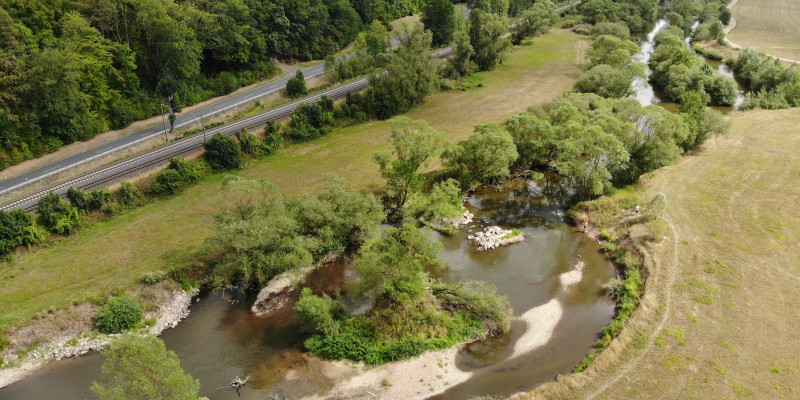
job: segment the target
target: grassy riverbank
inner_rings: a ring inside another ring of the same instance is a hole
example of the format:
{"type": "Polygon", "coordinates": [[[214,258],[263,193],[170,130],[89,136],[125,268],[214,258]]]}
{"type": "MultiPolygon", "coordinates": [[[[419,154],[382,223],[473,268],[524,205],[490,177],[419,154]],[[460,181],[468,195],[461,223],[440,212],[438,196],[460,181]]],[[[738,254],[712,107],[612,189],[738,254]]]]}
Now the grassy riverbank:
{"type": "MultiPolygon", "coordinates": [[[[203,240],[212,233],[214,216],[225,203],[219,192],[222,176],[214,176],[174,197],[157,201],[109,220],[97,223],[75,234],[29,254],[18,255],[15,263],[0,267],[0,326],[15,325],[49,309],[61,307],[133,285],[144,272],[169,269],[192,262],[194,252],[201,248],[203,240]]],[[[555,31],[513,51],[508,60],[494,71],[476,74],[469,80],[475,84],[469,90],[442,92],[430,96],[425,105],[406,114],[413,119],[425,119],[435,128],[443,130],[452,141],[466,138],[476,123],[499,122],[533,104],[546,101],[571,88],[581,71],[586,39],[564,30],[555,31]]],[[[377,168],[372,160],[373,151],[389,147],[390,126],[385,122],[372,121],[365,124],[336,130],[329,135],[308,143],[292,146],[236,173],[247,178],[265,178],[275,182],[284,194],[293,195],[305,192],[315,193],[324,185],[326,173],[337,173],[364,190],[375,190],[380,182],[377,168]]]]}
{"type": "Polygon", "coordinates": [[[800,172],[800,137],[796,129],[800,109],[776,111],[752,111],[732,115],[733,128],[728,135],[710,140],[699,153],[687,156],[679,164],[657,171],[645,184],[645,199],[663,191],[668,203],[665,219],[669,228],[666,240],[646,255],[652,260],[647,292],[640,308],[619,341],[609,347],[587,371],[541,388],[531,394],[531,398],[647,398],[657,393],[666,398],[796,398],[800,390],[800,353],[796,328],[800,323],[800,295],[796,289],[800,279],[800,220],[796,210],[800,193],[797,183],[800,172]]]}

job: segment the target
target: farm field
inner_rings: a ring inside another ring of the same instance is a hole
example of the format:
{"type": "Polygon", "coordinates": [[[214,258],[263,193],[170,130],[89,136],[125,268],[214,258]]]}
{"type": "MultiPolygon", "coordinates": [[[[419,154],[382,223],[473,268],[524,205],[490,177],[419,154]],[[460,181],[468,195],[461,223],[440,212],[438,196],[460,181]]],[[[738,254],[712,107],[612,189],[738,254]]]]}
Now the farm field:
{"type": "Polygon", "coordinates": [[[531,393],[532,398],[588,398],[607,399],[659,398],[729,398],[796,399],[800,394],[800,336],[796,329],[800,324],[800,243],[800,215],[796,212],[800,199],[800,158],[800,134],[797,130],[800,108],[776,111],[757,110],[732,115],[733,128],[729,134],[709,141],[700,153],[686,156],[679,164],[657,171],[645,184],[645,199],[663,191],[668,201],[666,216],[670,229],[666,239],[648,255],[655,263],[642,306],[623,335],[625,345],[612,345],[586,373],[571,376],[531,393]]]}
{"type": "MultiPolygon", "coordinates": [[[[195,253],[213,230],[214,216],[225,204],[219,192],[222,176],[215,176],[177,196],[159,201],[91,226],[70,237],[62,239],[30,254],[20,255],[13,264],[4,266],[0,273],[0,326],[20,323],[47,309],[60,307],[134,284],[144,272],[167,269],[193,261],[195,253]]],[[[469,90],[442,92],[430,96],[424,105],[406,114],[413,119],[425,119],[434,127],[444,131],[452,141],[467,138],[476,123],[497,122],[534,104],[546,101],[570,89],[581,72],[587,43],[585,38],[565,30],[556,30],[513,51],[506,62],[493,71],[473,75],[468,82],[469,90]]],[[[325,174],[334,173],[344,177],[362,190],[375,190],[380,183],[377,168],[372,159],[373,152],[387,147],[390,130],[388,122],[372,122],[338,130],[313,142],[292,146],[237,173],[245,178],[265,178],[275,182],[285,194],[313,193],[325,185],[325,174]]]]}
{"type": "Polygon", "coordinates": [[[738,0],[732,8],[732,13],[736,21],[736,26],[728,35],[730,40],[743,47],[753,47],[771,55],[793,60],[800,60],[800,3],[796,0],[738,0]]]}

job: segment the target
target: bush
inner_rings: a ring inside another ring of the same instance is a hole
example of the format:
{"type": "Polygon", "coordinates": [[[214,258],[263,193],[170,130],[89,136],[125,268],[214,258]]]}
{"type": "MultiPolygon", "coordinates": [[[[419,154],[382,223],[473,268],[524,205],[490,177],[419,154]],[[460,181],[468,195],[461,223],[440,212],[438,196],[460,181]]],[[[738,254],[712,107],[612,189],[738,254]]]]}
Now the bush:
{"type": "Polygon", "coordinates": [[[115,334],[136,327],[138,323],[142,318],[144,314],[138,299],[123,295],[110,298],[98,312],[96,318],[95,327],[99,332],[107,334],[115,334]]]}
{"type": "Polygon", "coordinates": [[[204,171],[197,165],[186,161],[181,157],[176,157],[171,159],[168,168],[157,175],[155,180],[148,189],[148,193],[152,195],[169,194],[174,194],[181,190],[188,185],[196,182],[204,175],[204,171]]]}
{"type": "Polygon", "coordinates": [[[217,133],[208,141],[202,144],[205,150],[205,158],[214,171],[221,171],[241,168],[241,153],[238,145],[234,139],[217,133]]]}
{"type": "Polygon", "coordinates": [[[44,234],[35,221],[33,216],[19,209],[8,212],[0,210],[0,256],[12,253],[16,247],[23,245],[28,246],[43,242],[44,234]]]}
{"type": "Polygon", "coordinates": [[[52,232],[62,234],[69,234],[77,229],[80,218],[79,213],[77,208],[71,206],[63,200],[61,196],[52,192],[41,198],[38,205],[38,210],[42,224],[47,229],[52,232]]]}
{"type": "Polygon", "coordinates": [[[121,204],[125,206],[132,206],[136,204],[141,195],[138,189],[131,183],[126,181],[122,181],[121,186],[117,194],[117,201],[121,204]]]}
{"type": "Polygon", "coordinates": [[[147,284],[151,285],[159,283],[163,281],[168,277],[168,273],[161,271],[154,271],[152,272],[146,272],[142,275],[141,282],[147,284]]]}
{"type": "Polygon", "coordinates": [[[287,81],[286,88],[287,94],[292,98],[298,98],[303,96],[307,94],[308,92],[303,72],[298,69],[294,78],[292,78],[287,81]]]}
{"type": "Polygon", "coordinates": [[[101,208],[110,200],[111,196],[110,192],[106,189],[96,190],[87,193],[79,189],[71,188],[67,190],[66,196],[72,206],[82,211],[86,212],[99,210],[101,208]]]}
{"type": "Polygon", "coordinates": [[[606,98],[619,98],[627,96],[632,90],[632,82],[629,75],[620,69],[604,64],[600,64],[583,73],[578,79],[575,85],[575,91],[583,93],[594,93],[606,98]]]}
{"type": "Polygon", "coordinates": [[[340,301],[332,300],[328,295],[318,296],[313,295],[310,288],[304,288],[301,293],[301,297],[295,305],[294,310],[298,319],[305,329],[311,332],[318,333],[328,336],[332,336],[340,333],[342,321],[347,317],[346,307],[340,301]]]}
{"type": "Polygon", "coordinates": [[[589,33],[594,36],[607,35],[615,36],[621,39],[629,39],[630,35],[630,31],[627,25],[623,23],[600,22],[593,26],[589,29],[589,33]]]}
{"type": "Polygon", "coordinates": [[[270,151],[267,144],[252,134],[249,133],[245,127],[239,132],[237,134],[242,152],[254,158],[260,158],[270,153],[270,151]]]}

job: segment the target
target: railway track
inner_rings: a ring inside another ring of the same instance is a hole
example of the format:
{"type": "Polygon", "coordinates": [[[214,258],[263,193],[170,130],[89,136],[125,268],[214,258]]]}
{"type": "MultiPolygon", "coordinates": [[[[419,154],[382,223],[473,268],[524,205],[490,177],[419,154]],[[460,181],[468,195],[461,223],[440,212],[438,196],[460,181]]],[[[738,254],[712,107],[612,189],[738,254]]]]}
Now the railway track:
{"type": "Polygon", "coordinates": [[[92,190],[107,187],[124,179],[133,177],[165,164],[172,158],[180,156],[188,156],[201,151],[206,137],[219,133],[226,136],[232,136],[243,129],[253,130],[262,127],[270,120],[282,120],[288,118],[297,108],[299,104],[317,102],[323,95],[335,99],[345,97],[347,93],[362,91],[368,86],[368,78],[364,77],[285,104],[208,130],[204,133],[198,133],[155,148],[137,155],[132,156],[73,178],[20,198],[0,206],[2,210],[9,211],[17,208],[21,208],[29,212],[35,211],[40,198],[52,192],[64,194],[68,188],[72,187],[84,190],[92,190]]]}
{"type": "MultiPolygon", "coordinates": [[[[36,209],[40,198],[52,192],[64,195],[68,188],[72,187],[83,190],[92,190],[107,187],[124,179],[131,178],[167,163],[173,157],[192,155],[200,151],[207,136],[219,133],[226,136],[232,136],[244,128],[252,130],[262,127],[268,120],[282,120],[288,118],[301,103],[314,103],[324,95],[334,99],[345,97],[348,93],[361,91],[367,88],[369,83],[369,77],[363,77],[353,81],[328,89],[262,112],[192,135],[121,160],[24,196],[0,206],[0,210],[9,211],[20,208],[33,213],[36,209]]],[[[435,58],[444,58],[453,53],[454,45],[432,52],[435,58]]]]}

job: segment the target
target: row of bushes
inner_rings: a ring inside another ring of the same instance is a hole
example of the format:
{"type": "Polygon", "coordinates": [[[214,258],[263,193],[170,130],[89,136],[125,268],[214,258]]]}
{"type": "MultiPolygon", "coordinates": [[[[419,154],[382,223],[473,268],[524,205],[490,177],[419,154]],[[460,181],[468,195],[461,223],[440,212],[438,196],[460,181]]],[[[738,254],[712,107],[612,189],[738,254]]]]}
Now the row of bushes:
{"type": "Polygon", "coordinates": [[[701,46],[696,43],[692,43],[692,48],[699,54],[709,59],[714,60],[720,61],[724,59],[724,57],[719,51],[712,49],[707,49],[701,46]]]}

